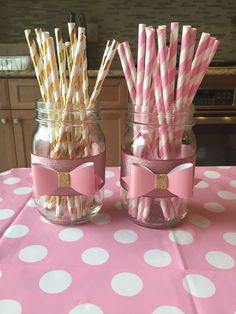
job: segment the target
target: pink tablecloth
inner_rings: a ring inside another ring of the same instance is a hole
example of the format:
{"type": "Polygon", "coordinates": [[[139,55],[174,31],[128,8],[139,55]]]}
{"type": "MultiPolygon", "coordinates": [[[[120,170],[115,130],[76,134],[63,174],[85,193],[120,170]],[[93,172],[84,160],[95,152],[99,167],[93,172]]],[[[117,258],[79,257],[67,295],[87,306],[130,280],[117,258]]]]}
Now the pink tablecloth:
{"type": "Polygon", "coordinates": [[[119,168],[108,168],[103,211],[89,223],[73,227],[50,224],[40,217],[31,199],[31,189],[26,178],[29,174],[30,169],[16,169],[0,174],[0,313],[48,314],[146,314],[150,313],[159,314],[193,314],[232,314],[236,312],[236,167],[199,167],[196,173],[202,180],[194,190],[194,195],[187,218],[176,228],[165,230],[153,230],[138,226],[128,220],[122,211],[119,198],[119,168]]]}

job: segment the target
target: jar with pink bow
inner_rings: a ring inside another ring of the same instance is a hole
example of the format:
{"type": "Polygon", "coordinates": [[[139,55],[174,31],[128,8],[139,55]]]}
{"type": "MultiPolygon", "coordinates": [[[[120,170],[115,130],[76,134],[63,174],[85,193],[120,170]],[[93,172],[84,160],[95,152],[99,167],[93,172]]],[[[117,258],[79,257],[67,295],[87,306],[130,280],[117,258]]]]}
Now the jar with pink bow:
{"type": "Polygon", "coordinates": [[[193,185],[197,182],[194,178],[194,172],[196,157],[196,139],[192,128],[194,120],[192,111],[176,113],[170,109],[169,113],[155,114],[146,112],[135,112],[132,105],[128,113],[127,127],[124,134],[122,148],[121,181],[121,193],[123,206],[130,219],[136,223],[147,227],[156,228],[163,228],[170,227],[177,224],[186,216],[188,209],[188,204],[193,192],[193,185]]]}
{"type": "Polygon", "coordinates": [[[48,220],[54,223],[63,224],[74,224],[86,221],[99,212],[103,202],[103,188],[105,180],[105,143],[104,136],[99,123],[99,110],[98,106],[84,109],[73,109],[72,105],[69,110],[59,109],[55,110],[54,104],[46,103],[38,100],[36,109],[37,113],[36,121],[37,125],[33,138],[31,159],[34,194],[34,198],[39,212],[48,220]]]}

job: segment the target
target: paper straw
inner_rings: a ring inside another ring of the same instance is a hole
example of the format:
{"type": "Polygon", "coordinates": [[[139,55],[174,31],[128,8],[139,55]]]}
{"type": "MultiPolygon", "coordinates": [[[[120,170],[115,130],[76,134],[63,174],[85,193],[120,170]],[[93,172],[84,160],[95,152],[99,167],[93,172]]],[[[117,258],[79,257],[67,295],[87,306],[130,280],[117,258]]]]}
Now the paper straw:
{"type": "Polygon", "coordinates": [[[98,76],[96,81],[94,89],[90,99],[89,106],[91,106],[95,105],[97,98],[101,90],[102,86],[103,83],[106,77],[112,61],[115,55],[117,48],[118,44],[119,43],[114,40],[113,40],[111,45],[109,48],[109,50],[101,70],[100,72],[100,76],[98,76]]]}
{"type": "Polygon", "coordinates": [[[70,22],[69,21],[68,25],[69,39],[70,37],[71,48],[72,60],[75,57],[77,41],[76,29],[75,24],[76,23],[70,22]]]}
{"type": "Polygon", "coordinates": [[[179,66],[177,83],[176,94],[176,106],[177,110],[181,110],[184,104],[183,103],[185,89],[185,85],[188,67],[188,57],[190,49],[190,40],[191,26],[188,26],[184,25],[182,29],[181,50],[180,55],[179,66]]]}
{"type": "Polygon", "coordinates": [[[55,29],[55,34],[57,49],[58,62],[60,77],[61,94],[62,94],[63,101],[64,105],[66,100],[67,86],[66,67],[66,47],[62,40],[61,30],[58,28],[55,29]]]}
{"type": "Polygon", "coordinates": [[[145,46],[146,34],[145,29],[146,25],[144,24],[139,24],[138,38],[138,42],[137,61],[137,73],[136,92],[136,101],[137,109],[134,110],[137,111],[141,109],[142,102],[143,98],[143,83],[144,71],[144,67],[145,57],[144,59],[145,53],[145,46]]]}
{"type": "Polygon", "coordinates": [[[177,22],[173,22],[172,24],[171,22],[170,39],[170,45],[168,59],[168,71],[169,91],[169,99],[171,106],[174,102],[174,90],[175,86],[176,68],[177,51],[178,43],[178,37],[179,23],[177,22]]]}
{"type": "Polygon", "coordinates": [[[69,75],[71,74],[71,73],[73,62],[71,51],[71,43],[69,42],[65,42],[66,50],[66,54],[67,64],[69,75]]]}
{"type": "Polygon", "coordinates": [[[150,99],[150,94],[151,80],[153,60],[153,46],[155,39],[154,40],[155,33],[154,29],[147,27],[145,28],[146,36],[146,40],[145,59],[144,75],[143,86],[143,95],[142,112],[147,112],[148,110],[149,103],[150,99]]]}
{"type": "Polygon", "coordinates": [[[133,81],[129,65],[128,66],[128,61],[126,56],[125,51],[123,44],[119,44],[117,48],[121,63],[125,77],[127,84],[127,85],[129,92],[130,98],[133,104],[135,103],[136,94],[135,87],[135,81],[133,81]]]}
{"type": "Polygon", "coordinates": [[[58,103],[61,98],[60,87],[59,82],[58,71],[57,67],[55,51],[53,39],[54,38],[50,37],[48,38],[47,39],[47,43],[48,47],[47,52],[47,57],[50,63],[50,69],[52,85],[53,89],[54,100],[58,105],[58,103]]]}
{"type": "MultiPolygon", "coordinates": [[[[128,65],[130,69],[132,79],[134,83],[134,86],[137,79],[137,75],[135,66],[133,58],[131,51],[130,46],[128,42],[124,42],[123,45],[127,61],[128,65]]],[[[136,91],[136,85],[135,87],[135,93],[136,91]]]]}
{"type": "Polygon", "coordinates": [[[31,57],[34,67],[36,76],[38,81],[41,94],[42,97],[45,102],[47,101],[47,95],[45,85],[44,75],[43,70],[43,66],[42,59],[38,54],[35,42],[32,37],[31,32],[29,29],[25,30],[25,36],[28,44],[31,57]]]}
{"type": "Polygon", "coordinates": [[[166,33],[166,29],[163,25],[162,27],[158,27],[157,31],[158,39],[158,51],[160,63],[160,71],[162,88],[163,98],[163,102],[166,113],[169,109],[170,104],[169,99],[169,95],[168,76],[168,65],[167,54],[166,39],[165,41],[166,33]]]}
{"type": "Polygon", "coordinates": [[[72,67],[71,72],[69,85],[66,97],[66,103],[67,107],[70,107],[72,103],[73,95],[74,95],[75,87],[78,76],[82,73],[82,69],[79,63],[79,59],[81,55],[81,52],[83,52],[85,48],[84,40],[83,39],[81,35],[81,37],[77,43],[75,52],[75,56],[72,67]]]}

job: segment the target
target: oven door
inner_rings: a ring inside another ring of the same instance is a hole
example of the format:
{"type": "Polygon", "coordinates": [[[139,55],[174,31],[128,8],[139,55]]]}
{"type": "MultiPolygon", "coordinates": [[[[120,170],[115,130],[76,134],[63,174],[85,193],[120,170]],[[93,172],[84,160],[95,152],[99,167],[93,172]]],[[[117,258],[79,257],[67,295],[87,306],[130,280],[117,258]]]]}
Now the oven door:
{"type": "Polygon", "coordinates": [[[221,166],[236,165],[236,116],[203,116],[199,115],[195,117],[195,123],[194,130],[197,140],[198,151],[197,156],[197,165],[201,166],[204,165],[214,166],[219,165],[221,166]]]}

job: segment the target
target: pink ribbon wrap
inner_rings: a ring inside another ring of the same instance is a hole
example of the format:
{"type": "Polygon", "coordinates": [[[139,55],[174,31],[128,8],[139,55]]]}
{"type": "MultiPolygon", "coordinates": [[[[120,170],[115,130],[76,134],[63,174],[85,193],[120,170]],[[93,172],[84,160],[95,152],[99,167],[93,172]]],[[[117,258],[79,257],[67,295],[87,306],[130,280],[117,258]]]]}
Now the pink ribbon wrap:
{"type": "Polygon", "coordinates": [[[105,182],[105,152],[98,155],[77,159],[56,159],[41,157],[31,154],[31,160],[32,176],[33,182],[34,196],[37,197],[44,195],[64,195],[68,196],[81,194],[82,195],[94,195],[96,191],[100,190],[103,186],[105,182]]]}
{"type": "Polygon", "coordinates": [[[183,159],[169,160],[148,160],[127,154],[123,150],[122,155],[121,180],[121,185],[128,193],[127,198],[133,198],[142,196],[151,197],[170,197],[177,196],[183,198],[188,198],[192,196],[193,186],[200,181],[194,178],[194,174],[196,158],[196,154],[183,159]]]}

